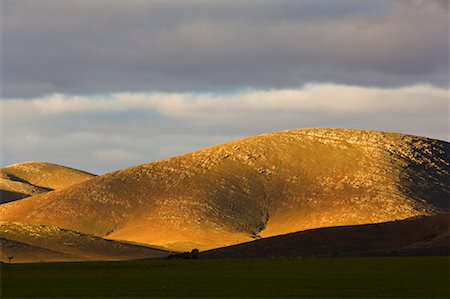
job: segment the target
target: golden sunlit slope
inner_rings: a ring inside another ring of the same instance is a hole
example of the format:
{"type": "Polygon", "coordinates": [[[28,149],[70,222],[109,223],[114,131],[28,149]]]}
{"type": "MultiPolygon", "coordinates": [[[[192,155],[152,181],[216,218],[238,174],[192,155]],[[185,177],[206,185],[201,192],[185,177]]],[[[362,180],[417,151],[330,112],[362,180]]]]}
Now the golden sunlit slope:
{"type": "Polygon", "coordinates": [[[78,170],[50,163],[40,162],[26,162],[8,166],[0,169],[0,203],[9,202],[57,189],[62,189],[84,181],[93,177],[94,175],[78,170]]]}
{"type": "Polygon", "coordinates": [[[2,262],[8,261],[8,257],[13,257],[12,262],[66,261],[105,260],[120,260],[150,258],[158,258],[168,256],[168,252],[153,248],[104,239],[97,237],[59,228],[54,226],[35,225],[12,222],[0,222],[1,258],[2,262]]]}
{"type": "Polygon", "coordinates": [[[25,181],[33,185],[50,189],[62,189],[87,180],[95,176],[95,175],[79,170],[68,167],[46,162],[24,162],[0,168],[0,170],[3,174],[2,177],[6,176],[13,180],[25,181]]]}
{"type": "Polygon", "coordinates": [[[0,220],[53,225],[109,238],[134,241],[183,250],[195,248],[205,249],[229,245],[264,237],[321,227],[382,222],[436,213],[448,210],[449,187],[449,143],[425,138],[391,133],[342,129],[298,129],[254,136],[172,158],[130,168],[103,175],[66,189],[36,196],[0,206],[0,220]]]}

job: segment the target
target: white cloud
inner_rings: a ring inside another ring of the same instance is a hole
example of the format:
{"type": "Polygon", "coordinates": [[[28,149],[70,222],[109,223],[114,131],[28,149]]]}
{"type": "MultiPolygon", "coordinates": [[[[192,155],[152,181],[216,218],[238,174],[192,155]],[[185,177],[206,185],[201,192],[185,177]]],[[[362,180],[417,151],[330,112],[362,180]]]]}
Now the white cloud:
{"type": "Polygon", "coordinates": [[[300,89],[249,90],[231,94],[193,93],[120,93],[102,96],[77,96],[57,94],[41,98],[24,100],[18,99],[7,100],[3,104],[6,110],[27,110],[44,115],[74,113],[111,112],[129,111],[143,109],[153,109],[164,115],[175,117],[213,118],[224,114],[244,112],[255,112],[293,110],[303,111],[337,113],[360,113],[369,111],[376,112],[388,111],[393,112],[405,111],[410,112],[422,112],[435,109],[448,100],[448,90],[428,85],[417,85],[406,87],[389,89],[328,84],[310,84],[300,89]]]}
{"type": "Polygon", "coordinates": [[[100,173],[180,154],[234,139],[259,133],[304,127],[346,127],[400,132],[448,140],[449,120],[449,90],[427,85],[420,85],[391,89],[374,88],[329,84],[311,84],[299,89],[248,90],[232,93],[122,93],[100,96],[55,95],[36,99],[9,99],[1,102],[2,114],[2,147],[3,163],[8,164],[30,160],[43,160],[81,168],[93,172],[100,173]]]}

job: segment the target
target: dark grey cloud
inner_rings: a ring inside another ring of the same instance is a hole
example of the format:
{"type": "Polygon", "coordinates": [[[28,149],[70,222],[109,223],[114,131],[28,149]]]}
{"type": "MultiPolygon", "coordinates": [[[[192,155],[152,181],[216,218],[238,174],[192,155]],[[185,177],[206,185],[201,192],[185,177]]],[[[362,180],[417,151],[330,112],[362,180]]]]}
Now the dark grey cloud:
{"type": "Polygon", "coordinates": [[[309,82],[333,82],[356,85],[387,86],[401,86],[424,82],[448,87],[449,50],[448,1],[392,0],[369,1],[359,0],[281,0],[215,1],[197,0],[157,1],[79,0],[63,1],[41,0],[2,0],[2,41],[1,45],[3,98],[34,97],[57,92],[79,94],[162,90],[166,91],[221,90],[247,88],[276,88],[297,87],[309,82]]]}

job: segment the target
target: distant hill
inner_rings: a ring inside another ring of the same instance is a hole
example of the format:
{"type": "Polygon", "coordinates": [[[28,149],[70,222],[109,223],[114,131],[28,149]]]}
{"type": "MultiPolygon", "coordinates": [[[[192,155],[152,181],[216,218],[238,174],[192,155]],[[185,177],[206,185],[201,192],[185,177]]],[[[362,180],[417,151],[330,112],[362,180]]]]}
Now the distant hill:
{"type": "Polygon", "coordinates": [[[101,238],[59,228],[54,226],[34,225],[19,223],[4,222],[0,224],[0,234],[1,250],[0,260],[4,262],[9,262],[8,257],[13,257],[12,262],[66,261],[107,260],[121,260],[164,257],[168,255],[168,252],[154,248],[110,240],[106,240],[101,238]]]}
{"type": "Polygon", "coordinates": [[[29,183],[43,188],[52,189],[62,189],[87,180],[95,176],[95,175],[79,170],[68,167],[46,162],[37,162],[27,162],[15,164],[1,168],[0,169],[3,178],[7,178],[14,181],[20,181],[29,183]]]}
{"type": "Polygon", "coordinates": [[[304,231],[262,239],[250,242],[212,250],[200,253],[200,258],[263,258],[286,257],[349,256],[421,255],[450,255],[450,231],[449,227],[450,213],[438,215],[385,223],[337,227],[322,228],[304,231]]]}
{"type": "Polygon", "coordinates": [[[39,194],[47,192],[53,190],[40,187],[24,182],[19,181],[15,181],[8,179],[4,179],[0,178],[0,203],[5,203],[14,201],[20,199],[39,194]]]}
{"type": "MultiPolygon", "coordinates": [[[[176,157],[125,169],[93,178],[63,189],[0,205],[0,220],[52,225],[107,238],[132,241],[160,246],[172,250],[208,249],[231,245],[266,237],[323,227],[376,223],[437,214],[449,210],[450,187],[449,182],[450,146],[448,142],[407,135],[371,131],[340,129],[299,129],[249,137],[176,157]]],[[[43,187],[56,187],[49,184],[37,184],[43,187]]]]}
{"type": "Polygon", "coordinates": [[[62,189],[87,180],[95,176],[95,175],[82,171],[55,164],[43,162],[24,162],[0,168],[0,203],[4,203],[43,193],[57,189],[62,189]]]}

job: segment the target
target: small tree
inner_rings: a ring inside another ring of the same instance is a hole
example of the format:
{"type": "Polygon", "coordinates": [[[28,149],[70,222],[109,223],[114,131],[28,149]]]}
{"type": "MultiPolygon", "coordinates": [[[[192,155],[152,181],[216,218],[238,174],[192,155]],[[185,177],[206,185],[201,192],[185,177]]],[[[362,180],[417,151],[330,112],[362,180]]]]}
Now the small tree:
{"type": "Polygon", "coordinates": [[[13,258],[15,257],[11,256],[8,256],[7,258],[9,262],[10,263],[11,263],[13,258]]]}
{"type": "Polygon", "coordinates": [[[197,259],[199,254],[199,250],[198,249],[194,249],[190,252],[186,251],[187,252],[169,254],[168,259],[197,259]]]}
{"type": "Polygon", "coordinates": [[[198,258],[199,250],[197,249],[193,249],[190,254],[192,259],[196,259],[198,258]]]}

